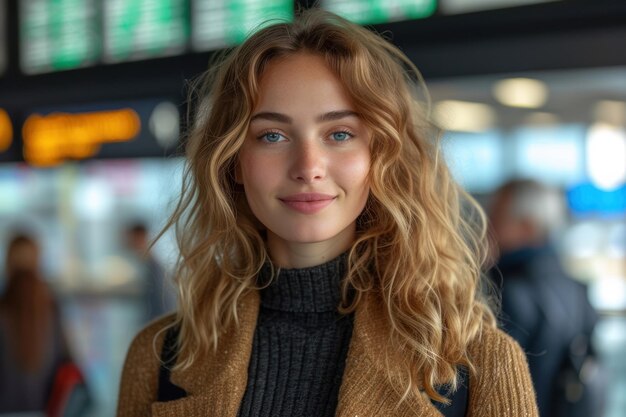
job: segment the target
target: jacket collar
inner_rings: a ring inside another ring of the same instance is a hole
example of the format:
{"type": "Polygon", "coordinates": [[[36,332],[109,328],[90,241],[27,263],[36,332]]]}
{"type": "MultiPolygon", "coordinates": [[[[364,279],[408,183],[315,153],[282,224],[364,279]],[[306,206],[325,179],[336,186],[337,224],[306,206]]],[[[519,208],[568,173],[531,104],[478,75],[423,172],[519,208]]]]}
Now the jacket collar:
{"type": "MultiPolygon", "coordinates": [[[[172,382],[186,390],[188,394],[187,398],[165,403],[155,403],[152,410],[155,417],[186,415],[192,417],[198,416],[236,417],[247,383],[248,366],[260,302],[258,292],[251,292],[243,297],[239,306],[239,325],[230,329],[222,337],[218,351],[193,367],[184,371],[174,370],[171,375],[172,382]]],[[[339,398],[336,417],[369,416],[404,416],[436,417],[441,415],[425,396],[410,398],[399,404],[401,396],[390,383],[383,367],[383,362],[378,356],[387,339],[388,327],[382,305],[374,295],[369,294],[355,313],[354,329],[347,357],[339,398]]]]}

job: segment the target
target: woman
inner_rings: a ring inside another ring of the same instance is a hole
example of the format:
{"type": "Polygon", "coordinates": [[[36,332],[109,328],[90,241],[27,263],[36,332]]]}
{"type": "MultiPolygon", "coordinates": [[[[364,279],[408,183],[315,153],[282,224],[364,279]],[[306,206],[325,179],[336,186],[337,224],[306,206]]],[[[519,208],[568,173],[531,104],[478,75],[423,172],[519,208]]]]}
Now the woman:
{"type": "Polygon", "coordinates": [[[224,58],[205,78],[208,92],[200,94],[200,104],[187,147],[187,168],[181,201],[170,222],[178,228],[180,258],[177,274],[179,313],[155,322],[137,336],[128,353],[121,385],[117,416],[292,416],[440,416],[434,403],[448,401],[444,394],[470,382],[467,416],[537,416],[535,399],[524,355],[513,341],[496,329],[494,316],[478,288],[484,252],[484,216],[474,202],[453,182],[436,148],[437,134],[415,96],[420,81],[416,68],[397,48],[366,30],[321,10],[308,10],[291,23],[276,24],[258,32],[224,58]],[[159,357],[166,334],[174,336],[174,360],[161,368],[159,357]],[[164,379],[180,391],[174,397],[162,393],[164,379]],[[469,370],[469,380],[461,378],[460,368],[469,370]]]}
{"type": "Polygon", "coordinates": [[[0,301],[0,413],[10,412],[43,411],[47,406],[52,387],[55,372],[62,361],[68,358],[67,347],[62,330],[57,307],[53,295],[41,277],[39,270],[39,246],[33,239],[25,235],[17,235],[10,240],[6,257],[6,287],[0,301]]]}

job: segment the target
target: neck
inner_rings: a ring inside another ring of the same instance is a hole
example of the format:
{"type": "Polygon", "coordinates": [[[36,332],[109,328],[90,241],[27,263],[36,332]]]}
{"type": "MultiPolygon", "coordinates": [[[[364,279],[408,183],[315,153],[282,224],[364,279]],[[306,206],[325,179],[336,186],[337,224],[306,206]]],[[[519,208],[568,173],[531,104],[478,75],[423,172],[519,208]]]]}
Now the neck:
{"type": "Polygon", "coordinates": [[[354,242],[356,233],[354,224],[353,224],[331,239],[320,242],[309,242],[305,243],[297,242],[289,242],[282,239],[270,231],[268,231],[267,242],[268,249],[273,265],[283,268],[306,268],[323,264],[337,257],[351,248],[354,242]]]}

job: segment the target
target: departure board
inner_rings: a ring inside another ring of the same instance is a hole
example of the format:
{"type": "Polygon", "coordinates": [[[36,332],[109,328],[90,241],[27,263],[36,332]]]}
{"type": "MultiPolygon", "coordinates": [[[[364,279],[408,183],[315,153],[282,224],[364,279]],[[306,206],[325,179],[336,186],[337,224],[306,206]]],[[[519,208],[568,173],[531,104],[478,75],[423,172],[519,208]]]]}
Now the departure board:
{"type": "Polygon", "coordinates": [[[320,4],[325,9],[331,11],[340,15],[347,19],[360,24],[377,24],[395,21],[419,19],[428,17],[435,13],[437,4],[437,0],[322,0],[320,4]]]}
{"type": "Polygon", "coordinates": [[[278,21],[293,21],[294,5],[294,0],[192,0],[192,47],[197,51],[217,49],[241,43],[249,35],[266,24],[278,21]]]}
{"type": "Polygon", "coordinates": [[[99,21],[97,10],[99,1],[95,0],[19,0],[20,60],[20,64],[23,72],[30,74],[76,68],[92,64],[98,60],[100,53],[99,21]]]}
{"type": "Polygon", "coordinates": [[[551,1],[560,1],[558,0],[474,0],[470,1],[464,0],[440,0],[440,11],[445,14],[453,14],[470,13],[472,12],[506,8],[541,3],[545,3],[551,1]]]}
{"type": "Polygon", "coordinates": [[[115,62],[128,61],[179,54],[185,50],[189,33],[187,0],[107,0],[102,2],[103,8],[104,32],[104,60],[108,62],[115,62]]]}

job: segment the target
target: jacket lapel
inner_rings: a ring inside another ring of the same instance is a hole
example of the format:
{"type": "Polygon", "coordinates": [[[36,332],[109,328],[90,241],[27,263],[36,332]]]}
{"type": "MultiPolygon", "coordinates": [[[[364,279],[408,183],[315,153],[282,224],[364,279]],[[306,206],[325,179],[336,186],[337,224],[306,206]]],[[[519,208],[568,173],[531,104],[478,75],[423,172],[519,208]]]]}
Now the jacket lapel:
{"type": "Polygon", "coordinates": [[[355,313],[354,330],[349,350],[340,391],[336,417],[442,417],[441,413],[431,404],[427,396],[414,397],[410,396],[405,401],[400,402],[402,395],[394,389],[387,376],[381,349],[388,342],[388,326],[384,310],[377,296],[369,292],[364,301],[355,313]]]}
{"type": "Polygon", "coordinates": [[[179,400],[163,403],[155,403],[152,408],[153,416],[160,417],[186,416],[193,417],[236,417],[241,402],[247,385],[248,367],[259,308],[259,296],[257,291],[251,291],[242,298],[238,307],[239,319],[239,326],[232,325],[229,330],[222,335],[217,353],[208,355],[191,368],[183,371],[177,370],[172,371],[171,378],[172,382],[187,391],[188,396],[179,400]]]}

